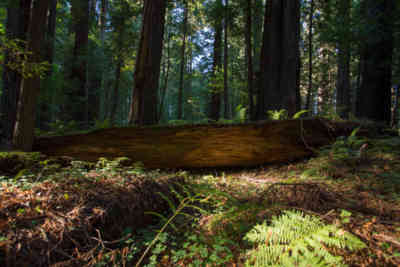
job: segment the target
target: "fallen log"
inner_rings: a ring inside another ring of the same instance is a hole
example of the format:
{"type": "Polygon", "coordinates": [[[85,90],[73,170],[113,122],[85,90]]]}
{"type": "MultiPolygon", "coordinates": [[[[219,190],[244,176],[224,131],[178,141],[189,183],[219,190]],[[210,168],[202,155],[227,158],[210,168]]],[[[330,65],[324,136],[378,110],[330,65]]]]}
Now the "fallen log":
{"type": "Polygon", "coordinates": [[[140,161],[148,168],[192,168],[215,167],[254,166],[269,163],[284,162],[304,158],[312,155],[315,148],[332,143],[337,136],[349,134],[356,125],[352,123],[335,123],[319,119],[268,121],[267,122],[235,125],[200,125],[165,127],[144,127],[116,128],[97,130],[87,134],[40,138],[35,141],[34,151],[39,151],[50,156],[70,156],[81,160],[95,161],[100,157],[112,158],[121,157],[127,157],[135,161],[140,161]]]}

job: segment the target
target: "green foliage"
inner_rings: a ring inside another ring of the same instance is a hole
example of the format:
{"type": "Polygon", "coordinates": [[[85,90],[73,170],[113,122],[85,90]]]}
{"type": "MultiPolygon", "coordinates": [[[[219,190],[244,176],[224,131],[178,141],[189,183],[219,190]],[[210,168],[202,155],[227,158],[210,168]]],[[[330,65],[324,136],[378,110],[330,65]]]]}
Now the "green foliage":
{"type": "Polygon", "coordinates": [[[49,124],[52,133],[53,133],[57,135],[61,135],[69,132],[74,131],[78,129],[78,125],[76,121],[72,120],[68,122],[60,121],[62,120],[56,120],[50,123],[49,124]]]}
{"type": "Polygon", "coordinates": [[[298,119],[301,118],[302,115],[306,113],[309,113],[309,110],[302,110],[300,111],[295,114],[294,114],[292,118],[294,119],[298,119]]]}
{"type": "Polygon", "coordinates": [[[205,196],[201,193],[192,193],[190,189],[187,186],[181,185],[181,188],[184,193],[180,193],[172,187],[170,188],[179,201],[179,205],[175,205],[173,200],[169,199],[164,195],[160,192],[160,196],[167,202],[170,208],[173,213],[168,219],[163,214],[155,212],[146,212],[160,218],[165,222],[154,238],[148,245],[138,261],[137,260],[136,267],[140,266],[143,260],[153,247],[159,240],[161,236],[165,231],[168,226],[172,226],[176,231],[177,229],[173,222],[179,215],[183,215],[188,217],[192,217],[194,216],[184,211],[189,208],[202,212],[206,212],[198,205],[195,203],[204,203],[209,201],[210,196],[205,196]]]}
{"type": "Polygon", "coordinates": [[[169,121],[168,122],[169,125],[178,126],[190,124],[191,123],[185,120],[171,120],[169,121]]]}
{"type": "Polygon", "coordinates": [[[176,264],[179,262],[185,262],[187,261],[192,262],[192,266],[224,266],[230,262],[234,258],[233,253],[229,247],[234,244],[232,240],[219,236],[214,236],[207,239],[204,235],[200,235],[196,233],[185,233],[184,237],[185,241],[180,249],[172,251],[172,255],[171,260],[176,264]]]}
{"type": "Polygon", "coordinates": [[[272,218],[271,226],[267,226],[266,222],[255,226],[244,238],[257,247],[249,252],[249,258],[245,266],[345,266],[341,257],[332,255],[327,249],[327,247],[336,247],[342,249],[346,248],[351,251],[357,250],[365,247],[364,243],[356,237],[334,225],[325,225],[319,218],[294,211],[286,211],[279,217],[272,218]]]}
{"type": "Polygon", "coordinates": [[[283,120],[288,119],[288,114],[286,110],[284,109],[280,109],[282,110],[268,110],[267,113],[267,117],[272,120],[283,120]]]}
{"type": "Polygon", "coordinates": [[[25,78],[31,78],[37,76],[43,78],[46,72],[50,67],[49,62],[32,62],[30,58],[34,55],[24,47],[28,44],[24,41],[19,39],[10,39],[0,36],[0,53],[7,52],[8,56],[11,59],[6,62],[8,68],[18,72],[25,78]]]}
{"type": "Polygon", "coordinates": [[[360,158],[362,153],[361,146],[367,143],[368,140],[366,138],[358,137],[357,132],[361,129],[356,127],[348,137],[343,137],[345,136],[338,137],[336,141],[332,145],[328,150],[322,150],[332,156],[335,159],[345,159],[356,158],[354,159],[360,158]]]}
{"type": "Polygon", "coordinates": [[[96,119],[94,128],[97,129],[101,129],[110,128],[112,125],[110,120],[108,119],[104,119],[106,120],[97,120],[96,119]]]}
{"type": "Polygon", "coordinates": [[[241,123],[245,122],[247,118],[247,107],[242,106],[244,105],[239,104],[235,109],[235,121],[241,123]]]}

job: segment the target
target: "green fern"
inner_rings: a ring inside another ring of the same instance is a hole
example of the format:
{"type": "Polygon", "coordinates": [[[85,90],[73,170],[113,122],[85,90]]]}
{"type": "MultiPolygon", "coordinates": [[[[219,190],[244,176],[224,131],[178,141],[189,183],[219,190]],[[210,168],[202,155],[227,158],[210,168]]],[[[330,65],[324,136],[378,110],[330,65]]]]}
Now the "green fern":
{"type": "Polygon", "coordinates": [[[246,240],[256,245],[255,249],[249,251],[250,257],[246,263],[246,266],[345,266],[342,261],[342,257],[332,255],[326,248],[326,246],[352,250],[356,250],[365,247],[364,243],[353,235],[338,228],[334,225],[325,225],[319,218],[294,211],[286,211],[278,218],[274,216],[270,227],[265,223],[255,226],[245,237],[246,240]]]}

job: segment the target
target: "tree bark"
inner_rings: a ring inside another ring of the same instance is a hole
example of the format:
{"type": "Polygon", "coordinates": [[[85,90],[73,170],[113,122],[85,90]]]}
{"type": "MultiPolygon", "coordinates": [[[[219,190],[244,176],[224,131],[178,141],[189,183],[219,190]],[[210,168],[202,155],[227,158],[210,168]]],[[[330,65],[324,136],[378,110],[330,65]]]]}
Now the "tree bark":
{"type": "MultiPolygon", "coordinates": [[[[0,107],[2,134],[5,139],[5,142],[10,143],[12,142],[13,133],[17,114],[17,108],[22,77],[18,72],[7,67],[8,62],[13,60],[7,51],[6,51],[4,55],[3,80],[3,85],[1,97],[1,109],[0,107]]],[[[21,1],[11,2],[7,9],[6,34],[8,39],[19,39],[23,41],[27,41],[27,34],[31,11],[31,0],[19,0],[21,1]]]]}
{"type": "Polygon", "coordinates": [[[172,33],[168,32],[167,37],[167,55],[165,60],[164,61],[163,75],[164,79],[163,80],[163,84],[160,91],[161,95],[160,96],[160,104],[159,109],[157,123],[161,120],[163,112],[166,95],[167,91],[169,78],[170,68],[171,63],[170,60],[170,46],[171,34],[172,33]]]}
{"type": "Polygon", "coordinates": [[[310,6],[309,23],[308,48],[309,52],[308,55],[309,59],[308,88],[306,99],[306,104],[305,109],[309,111],[311,115],[312,113],[312,109],[313,109],[312,105],[313,93],[313,81],[312,77],[313,73],[313,25],[314,19],[313,21],[314,9],[314,0],[310,0],[310,6]]]}
{"type": "Polygon", "coordinates": [[[362,47],[362,63],[363,61],[361,92],[359,96],[358,113],[359,117],[389,124],[391,119],[391,83],[392,67],[391,67],[393,51],[393,25],[395,5],[394,0],[379,1],[371,0],[363,0],[363,13],[365,20],[365,26],[368,31],[365,37],[362,47]]]}
{"type": "Polygon", "coordinates": [[[229,1],[225,0],[225,9],[224,30],[224,89],[223,93],[224,99],[224,118],[226,119],[230,119],[231,117],[231,111],[229,97],[228,76],[228,57],[229,53],[228,48],[228,41],[229,19],[229,1]]]}
{"type": "Polygon", "coordinates": [[[187,0],[183,0],[184,10],[184,17],[183,21],[182,28],[183,35],[182,40],[180,69],[179,87],[178,94],[178,114],[177,119],[182,121],[183,117],[183,95],[184,79],[185,71],[184,73],[186,63],[185,62],[185,53],[186,47],[188,16],[188,7],[187,0]]]}
{"type": "Polygon", "coordinates": [[[75,42],[73,52],[71,73],[69,77],[71,85],[67,93],[69,96],[66,111],[71,119],[82,124],[87,123],[88,119],[87,108],[88,103],[87,100],[87,66],[89,23],[90,14],[89,13],[89,0],[72,0],[71,12],[72,16],[75,35],[75,42]]]}
{"type": "Polygon", "coordinates": [[[210,111],[209,118],[214,121],[218,121],[220,117],[221,95],[220,89],[216,85],[216,80],[218,73],[221,69],[222,35],[222,25],[220,21],[215,21],[214,45],[213,60],[212,75],[211,98],[210,111]]]}
{"type": "MultiPolygon", "coordinates": [[[[31,151],[34,139],[35,114],[36,110],[36,102],[40,87],[40,77],[34,76],[22,80],[17,112],[17,118],[14,130],[13,141],[13,146],[17,149],[24,151],[31,151]]],[[[46,15],[50,4],[50,0],[35,0],[32,11],[32,18],[29,24],[29,34],[27,47],[32,53],[32,54],[29,60],[34,63],[42,62],[41,51],[44,41],[44,32],[42,28],[46,21],[46,15]]]]}
{"type": "Polygon", "coordinates": [[[267,9],[264,30],[263,48],[260,68],[262,77],[261,82],[259,108],[259,114],[258,119],[261,119],[267,110],[277,110],[284,109],[288,111],[289,117],[297,112],[299,100],[297,99],[298,95],[299,56],[300,16],[300,2],[297,0],[270,0],[269,8],[267,9]]]}
{"type": "Polygon", "coordinates": [[[46,155],[63,156],[67,155],[82,160],[97,161],[99,157],[115,158],[120,157],[127,157],[134,161],[140,161],[148,168],[188,168],[257,166],[268,163],[285,162],[311,156],[315,148],[333,143],[336,137],[348,135],[358,125],[354,123],[336,123],[314,119],[312,120],[289,120],[226,126],[210,125],[175,127],[157,127],[157,129],[145,127],[130,127],[105,129],[82,135],[76,135],[42,138],[35,142],[35,150],[40,151],[46,155]]]}
{"type": "Polygon", "coordinates": [[[162,50],[165,16],[166,0],[145,0],[144,4],[143,21],[139,49],[136,64],[133,95],[129,119],[130,124],[134,123],[138,125],[149,125],[157,123],[157,94],[159,82],[160,69],[160,65],[162,54],[162,50]]]}
{"type": "Polygon", "coordinates": [[[341,118],[347,119],[349,115],[350,109],[350,56],[351,58],[350,51],[350,4],[351,6],[350,0],[339,0],[338,7],[339,5],[338,15],[339,13],[339,21],[343,28],[343,32],[339,34],[338,53],[339,53],[338,60],[337,88],[337,97],[336,102],[337,112],[341,118]]]}
{"type": "Polygon", "coordinates": [[[399,104],[399,100],[400,94],[399,85],[395,85],[393,89],[393,96],[394,100],[393,103],[392,114],[391,127],[395,129],[398,124],[398,120],[399,104]]]}
{"type": "Polygon", "coordinates": [[[247,69],[247,83],[248,91],[249,111],[249,116],[251,120],[253,120],[255,114],[254,110],[253,91],[254,91],[253,84],[254,79],[253,68],[253,64],[252,41],[251,39],[252,35],[252,0],[247,0],[246,13],[246,26],[245,37],[246,47],[247,69]]]}
{"type": "Polygon", "coordinates": [[[117,66],[115,72],[115,77],[114,90],[112,102],[112,105],[110,113],[110,120],[111,124],[115,124],[115,117],[117,110],[118,103],[119,97],[119,91],[121,75],[121,70],[124,63],[123,49],[124,39],[125,31],[124,33],[125,21],[125,17],[121,17],[119,20],[118,25],[118,30],[117,28],[118,34],[118,39],[117,46],[118,44],[117,66]]]}

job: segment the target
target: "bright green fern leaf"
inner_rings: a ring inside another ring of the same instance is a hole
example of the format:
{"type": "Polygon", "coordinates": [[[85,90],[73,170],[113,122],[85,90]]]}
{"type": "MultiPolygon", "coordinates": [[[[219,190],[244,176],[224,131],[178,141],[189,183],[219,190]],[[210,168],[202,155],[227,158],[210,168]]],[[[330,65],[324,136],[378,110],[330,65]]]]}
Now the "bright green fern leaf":
{"type": "Polygon", "coordinates": [[[245,237],[246,240],[256,245],[254,249],[249,251],[249,258],[245,266],[307,266],[345,266],[342,261],[342,257],[332,255],[325,247],[331,247],[346,248],[352,251],[365,247],[364,243],[352,234],[338,228],[334,225],[325,225],[319,218],[294,211],[286,211],[279,217],[273,217],[271,225],[267,226],[266,222],[260,225],[256,225],[245,237]]]}

